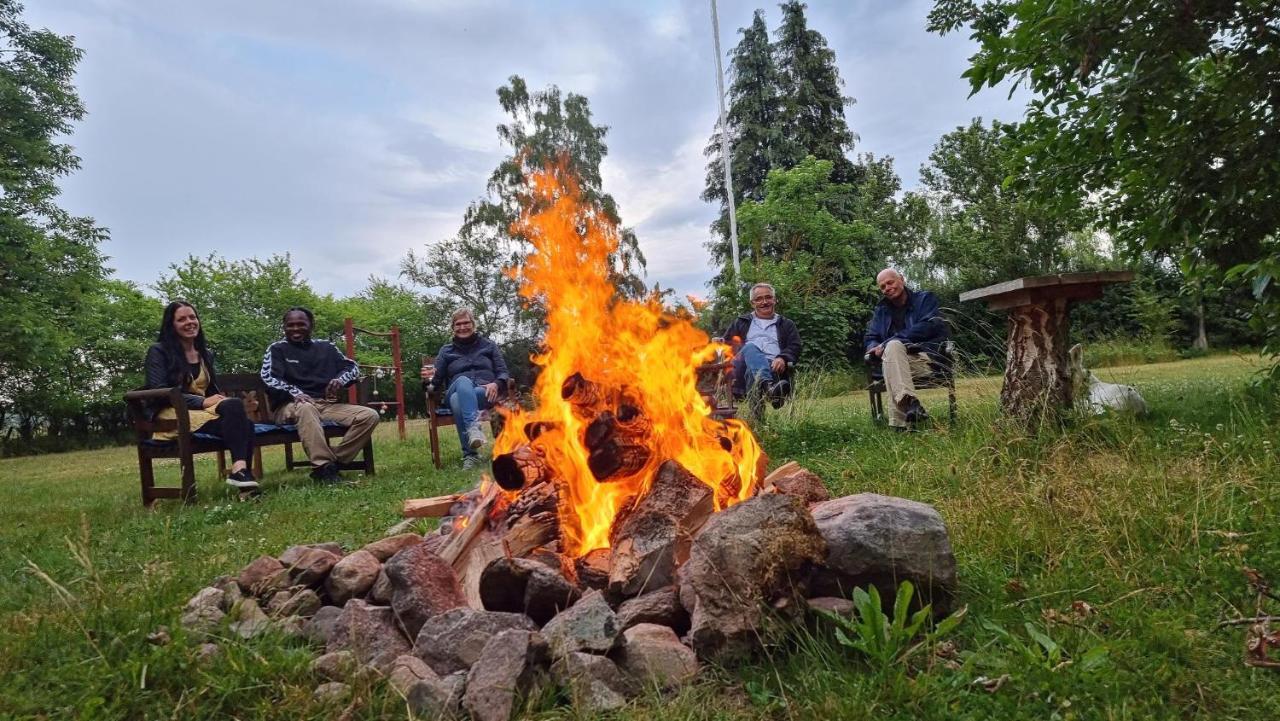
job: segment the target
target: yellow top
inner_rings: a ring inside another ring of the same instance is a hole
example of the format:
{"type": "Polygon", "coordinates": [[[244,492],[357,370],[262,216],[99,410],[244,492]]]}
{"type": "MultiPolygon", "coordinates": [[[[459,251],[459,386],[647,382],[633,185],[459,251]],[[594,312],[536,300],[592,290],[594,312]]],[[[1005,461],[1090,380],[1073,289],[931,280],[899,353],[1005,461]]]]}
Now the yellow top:
{"type": "MultiPolygon", "coordinates": [[[[210,378],[202,359],[199,374],[188,383],[183,390],[187,393],[205,396],[210,382],[210,378]]],[[[215,410],[210,409],[206,410],[188,409],[191,430],[195,432],[207,423],[219,417],[215,410]]],[[[156,414],[155,419],[160,420],[176,420],[177,416],[176,410],[171,407],[165,407],[156,414]]],[[[173,440],[177,438],[177,431],[157,431],[152,434],[154,440],[173,440]]]]}

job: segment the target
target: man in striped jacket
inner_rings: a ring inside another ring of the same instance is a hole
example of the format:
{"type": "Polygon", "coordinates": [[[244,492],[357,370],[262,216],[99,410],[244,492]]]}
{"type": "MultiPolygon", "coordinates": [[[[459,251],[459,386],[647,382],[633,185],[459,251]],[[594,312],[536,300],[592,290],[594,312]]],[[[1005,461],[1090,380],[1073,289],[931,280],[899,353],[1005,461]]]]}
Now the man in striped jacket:
{"type": "Polygon", "coordinates": [[[273,343],[265,353],[260,374],[271,396],[277,424],[295,424],[303,446],[313,467],[311,477],[321,484],[340,483],[339,463],[346,463],[362,450],[379,422],[379,414],[371,408],[337,402],[339,391],[359,379],[359,367],[329,342],[310,338],[315,317],[309,309],[295,306],[285,313],[283,320],[284,340],[273,343]],[[330,447],[323,430],[323,421],[333,421],[348,428],[338,447],[330,447]]]}

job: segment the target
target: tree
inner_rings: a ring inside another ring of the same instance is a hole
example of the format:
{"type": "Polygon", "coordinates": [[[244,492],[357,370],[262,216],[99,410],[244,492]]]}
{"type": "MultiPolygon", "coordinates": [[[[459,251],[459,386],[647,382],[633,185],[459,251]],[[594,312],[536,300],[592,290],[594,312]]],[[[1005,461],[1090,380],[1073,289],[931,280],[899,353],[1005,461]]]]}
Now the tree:
{"type": "MultiPolygon", "coordinates": [[[[793,155],[783,130],[783,101],[780,89],[781,77],[775,61],[762,11],[756,10],[751,27],[739,29],[742,38],[730,53],[730,85],[727,99],[726,122],[731,154],[732,180],[735,204],[739,206],[747,199],[758,201],[764,198],[766,177],[771,169],[783,166],[793,155]]],[[[727,196],[725,190],[721,135],[721,129],[717,127],[703,153],[708,157],[705,189],[702,195],[703,201],[720,203],[721,215],[713,224],[713,232],[718,236],[709,243],[715,262],[724,267],[730,258],[727,196]]]]}
{"type": "Polygon", "coordinates": [[[212,254],[205,258],[190,256],[182,263],[170,265],[170,274],[162,276],[153,286],[166,302],[179,299],[188,301],[196,307],[220,372],[251,372],[260,369],[263,354],[269,345],[282,337],[281,326],[284,311],[293,306],[309,307],[315,315],[314,335],[318,338],[336,338],[341,332],[344,315],[331,296],[317,294],[294,267],[289,255],[274,255],[265,261],[254,258],[234,262],[212,254]]]}
{"type": "Polygon", "coordinates": [[[80,167],[72,147],[57,140],[72,132],[72,123],[84,117],[84,109],[72,83],[75,67],[83,53],[67,38],[46,30],[33,30],[21,20],[22,6],[12,0],[0,0],[0,257],[0,390],[0,415],[11,413],[33,419],[42,418],[41,405],[26,406],[12,394],[25,384],[62,366],[77,341],[71,327],[100,286],[106,273],[98,246],[107,233],[90,218],[72,216],[57,205],[57,181],[80,167]]]}
{"type": "Polygon", "coordinates": [[[834,51],[830,49],[821,33],[808,28],[804,11],[807,6],[797,0],[791,0],[780,5],[783,15],[776,47],[777,61],[781,74],[785,113],[783,135],[791,141],[791,157],[783,167],[790,167],[809,155],[834,164],[833,181],[840,183],[856,181],[856,168],[848,157],[857,138],[847,125],[844,113],[845,107],[853,103],[853,99],[842,94],[843,83],[836,66],[834,51]]]}
{"type": "MultiPolygon", "coordinates": [[[[508,344],[531,346],[542,330],[542,314],[537,308],[526,308],[507,269],[520,265],[531,244],[511,230],[521,211],[532,201],[524,180],[529,172],[555,164],[572,177],[585,203],[620,227],[617,203],[604,189],[600,166],[608,151],[604,141],[608,127],[594,124],[587,98],[572,92],[563,97],[556,85],[530,94],[524,79],[513,75],[497,92],[500,104],[512,121],[497,127],[500,139],[513,151],[490,175],[486,196],[470,204],[457,237],[431,245],[423,256],[410,253],[401,263],[401,274],[439,294],[444,305],[464,305],[474,308],[484,332],[508,344]]],[[[618,251],[613,260],[612,281],[620,294],[638,298],[646,292],[641,276],[645,262],[633,230],[623,228],[618,251]]]]}
{"type": "Polygon", "coordinates": [[[1010,78],[1034,92],[1016,136],[1023,172],[1017,177],[1041,202],[1069,213],[1081,208],[1132,252],[1146,250],[1179,258],[1187,272],[1210,272],[1231,284],[1250,288],[1257,300],[1254,323],[1267,334],[1269,352],[1280,353],[1280,246],[1276,236],[1280,216],[1280,114],[1275,112],[1276,78],[1280,73],[1280,32],[1276,28],[1274,3],[1251,1],[1133,3],[1111,0],[1045,4],[1039,0],[937,0],[929,19],[930,30],[943,34],[967,26],[980,47],[966,73],[974,92],[1010,78]]]}

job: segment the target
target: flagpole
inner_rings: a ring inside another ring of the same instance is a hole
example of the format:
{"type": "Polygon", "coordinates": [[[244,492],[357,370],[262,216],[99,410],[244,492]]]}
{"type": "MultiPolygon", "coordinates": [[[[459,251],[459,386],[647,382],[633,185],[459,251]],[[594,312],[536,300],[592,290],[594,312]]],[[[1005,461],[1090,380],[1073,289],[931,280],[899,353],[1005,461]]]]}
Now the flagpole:
{"type": "Polygon", "coordinates": [[[711,0],[711,10],[716,66],[716,77],[718,93],[720,137],[724,172],[724,182],[728,205],[731,249],[735,283],[740,281],[741,274],[736,216],[736,206],[732,183],[731,154],[724,97],[725,96],[716,0],[711,0]]]}

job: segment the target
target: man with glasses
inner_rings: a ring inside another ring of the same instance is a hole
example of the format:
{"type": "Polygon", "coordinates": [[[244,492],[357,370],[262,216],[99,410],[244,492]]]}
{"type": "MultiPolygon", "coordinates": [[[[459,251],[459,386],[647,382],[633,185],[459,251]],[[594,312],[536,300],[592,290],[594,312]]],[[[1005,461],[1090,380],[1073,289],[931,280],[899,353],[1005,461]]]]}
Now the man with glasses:
{"type": "Polygon", "coordinates": [[[424,366],[420,374],[424,381],[433,381],[445,388],[444,398],[453,413],[462,448],[464,469],[471,469],[480,464],[479,450],[485,443],[486,439],[479,422],[480,412],[489,409],[498,401],[501,388],[506,386],[510,376],[500,349],[495,342],[477,333],[473,314],[468,308],[459,308],[451,313],[452,340],[441,348],[436,357],[434,366],[424,366]]]}
{"type": "Polygon", "coordinates": [[[733,361],[735,395],[744,395],[757,386],[769,399],[774,408],[781,407],[790,391],[789,381],[785,377],[788,370],[799,359],[801,342],[795,323],[776,312],[777,297],[773,286],[767,283],[757,283],[751,287],[749,296],[754,311],[737,317],[725,332],[723,337],[736,349],[733,361]]]}

